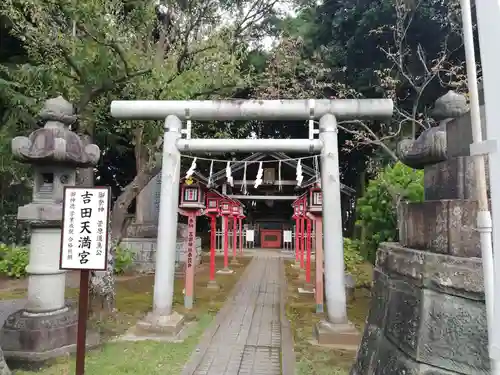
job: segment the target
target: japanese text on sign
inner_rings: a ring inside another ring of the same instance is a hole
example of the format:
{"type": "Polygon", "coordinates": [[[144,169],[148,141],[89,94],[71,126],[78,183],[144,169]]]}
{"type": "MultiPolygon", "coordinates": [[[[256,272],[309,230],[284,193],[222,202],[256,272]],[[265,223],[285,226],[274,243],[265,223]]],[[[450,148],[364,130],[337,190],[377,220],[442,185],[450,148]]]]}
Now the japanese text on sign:
{"type": "Polygon", "coordinates": [[[191,268],[193,265],[193,257],[195,253],[196,249],[195,233],[196,229],[196,224],[195,217],[193,216],[189,216],[188,221],[188,225],[187,248],[187,268],[191,268]]]}
{"type": "Polygon", "coordinates": [[[108,188],[84,188],[66,187],[64,193],[64,216],[62,236],[60,267],[62,269],[99,270],[106,270],[106,259],[108,224],[110,192],[108,188]]]}

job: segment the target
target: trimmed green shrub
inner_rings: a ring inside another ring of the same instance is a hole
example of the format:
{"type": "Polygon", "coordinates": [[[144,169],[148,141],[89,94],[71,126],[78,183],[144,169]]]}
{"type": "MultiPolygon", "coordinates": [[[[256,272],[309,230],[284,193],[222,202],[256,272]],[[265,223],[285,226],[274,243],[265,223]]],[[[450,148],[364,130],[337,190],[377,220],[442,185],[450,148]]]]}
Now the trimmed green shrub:
{"type": "Polygon", "coordinates": [[[398,240],[398,221],[397,212],[399,203],[403,201],[419,202],[424,199],[423,171],[410,168],[399,162],[385,168],[377,175],[375,179],[369,181],[367,188],[363,196],[358,199],[356,208],[357,220],[356,224],[360,226],[362,234],[361,243],[361,255],[373,263],[375,260],[376,253],[378,246],[381,242],[398,240]]]}
{"type": "Polygon", "coordinates": [[[345,271],[351,274],[356,274],[357,268],[361,264],[366,260],[361,256],[360,251],[360,246],[359,241],[348,238],[343,238],[344,256],[344,261],[345,271]]]}
{"type": "Polygon", "coordinates": [[[0,264],[0,274],[13,278],[20,278],[26,276],[26,268],[28,264],[29,260],[29,251],[26,247],[9,246],[4,244],[0,244],[0,253],[1,257],[0,264]]]}
{"type": "Polygon", "coordinates": [[[122,275],[132,267],[134,258],[134,253],[132,250],[118,246],[115,253],[115,258],[114,273],[118,275],[122,275]]]}

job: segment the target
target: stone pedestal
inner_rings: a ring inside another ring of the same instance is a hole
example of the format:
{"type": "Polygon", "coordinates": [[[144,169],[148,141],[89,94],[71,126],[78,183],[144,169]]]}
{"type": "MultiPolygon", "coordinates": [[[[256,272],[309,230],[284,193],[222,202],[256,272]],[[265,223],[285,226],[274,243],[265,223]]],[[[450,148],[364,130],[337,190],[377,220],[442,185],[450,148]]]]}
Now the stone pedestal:
{"type": "Polygon", "coordinates": [[[155,339],[170,338],[176,337],[182,329],[184,325],[184,316],[174,311],[170,314],[165,314],[163,315],[157,312],[151,312],[142,320],[137,323],[135,329],[135,334],[138,338],[142,337],[145,339],[151,338],[155,339]]]}
{"type": "Polygon", "coordinates": [[[235,272],[229,268],[224,268],[222,269],[217,271],[216,273],[219,274],[231,274],[235,272]]]}
{"type": "Polygon", "coordinates": [[[219,290],[220,288],[220,287],[216,281],[217,280],[210,280],[207,284],[207,288],[210,289],[215,290],[219,290]]]}
{"type": "MultiPolygon", "coordinates": [[[[21,361],[42,361],[76,350],[77,318],[76,306],[65,303],[65,271],[59,270],[59,252],[61,229],[57,228],[43,228],[32,225],[32,231],[30,247],[30,258],[27,270],[29,275],[28,288],[28,300],[24,308],[10,315],[5,322],[0,337],[0,342],[6,358],[21,361]]],[[[25,214],[35,209],[32,204],[20,208],[20,214],[25,214]]],[[[88,345],[96,345],[99,341],[98,335],[90,335],[88,345]]]]}
{"type": "Polygon", "coordinates": [[[311,282],[304,282],[302,287],[299,287],[298,290],[299,294],[314,294],[315,292],[315,285],[311,282]]]}
{"type": "MultiPolygon", "coordinates": [[[[76,351],[77,324],[78,320],[76,307],[68,302],[61,310],[45,313],[33,313],[26,310],[27,309],[20,310],[10,315],[5,322],[0,337],[5,358],[17,361],[26,362],[37,362],[44,361],[76,351]]],[[[99,335],[95,333],[88,333],[86,345],[90,347],[99,345],[99,335]]]]}
{"type": "Polygon", "coordinates": [[[336,324],[321,320],[315,327],[314,336],[318,344],[338,349],[356,351],[360,342],[361,338],[360,334],[353,324],[349,322],[342,324],[336,324]]]}
{"type": "Polygon", "coordinates": [[[481,260],[477,258],[466,258],[406,248],[394,243],[381,244],[378,254],[374,277],[373,298],[362,341],[351,375],[385,374],[389,375],[416,374],[451,375],[455,374],[480,375],[490,374],[489,367],[487,330],[482,279],[482,269],[481,260]]]}

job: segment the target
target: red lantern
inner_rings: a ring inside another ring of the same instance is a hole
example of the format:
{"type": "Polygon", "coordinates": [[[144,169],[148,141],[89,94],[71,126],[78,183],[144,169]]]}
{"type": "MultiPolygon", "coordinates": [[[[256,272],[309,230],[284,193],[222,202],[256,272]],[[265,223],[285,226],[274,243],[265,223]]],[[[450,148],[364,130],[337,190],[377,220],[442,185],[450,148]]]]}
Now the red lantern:
{"type": "Polygon", "coordinates": [[[310,188],[308,196],[308,212],[315,213],[321,213],[322,211],[322,192],[320,188],[316,186],[310,188]]]}
{"type": "Polygon", "coordinates": [[[207,192],[206,199],[206,208],[205,213],[208,214],[219,214],[220,210],[220,201],[222,200],[222,196],[218,193],[216,191],[210,190],[212,191],[207,192]]]}
{"type": "Polygon", "coordinates": [[[297,219],[299,217],[299,213],[298,200],[295,200],[292,204],[293,212],[292,219],[297,219]]]}
{"type": "Polygon", "coordinates": [[[191,178],[184,181],[181,187],[181,193],[179,207],[186,209],[205,209],[205,191],[199,183],[194,182],[191,178]]]}
{"type": "Polygon", "coordinates": [[[232,210],[231,208],[231,213],[233,217],[238,217],[240,213],[240,203],[237,201],[233,201],[232,210]]]}
{"type": "Polygon", "coordinates": [[[224,198],[220,200],[220,214],[224,216],[228,216],[231,215],[232,211],[232,200],[228,198],[224,198]]]}
{"type": "Polygon", "coordinates": [[[303,217],[305,215],[306,211],[306,200],[304,196],[301,196],[298,201],[298,213],[299,217],[303,217]]]}

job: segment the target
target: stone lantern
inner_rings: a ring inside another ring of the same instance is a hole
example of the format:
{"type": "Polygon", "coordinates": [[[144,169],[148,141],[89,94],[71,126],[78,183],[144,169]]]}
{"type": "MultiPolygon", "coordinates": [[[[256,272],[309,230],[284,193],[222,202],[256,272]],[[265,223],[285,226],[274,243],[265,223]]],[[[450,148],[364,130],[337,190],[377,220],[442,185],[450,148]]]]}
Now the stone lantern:
{"type": "MultiPolygon", "coordinates": [[[[70,130],[69,126],[76,123],[77,118],[71,104],[61,97],[47,100],[39,116],[44,122],[43,128],[37,129],[27,137],[17,137],[12,140],[12,151],[16,159],[33,166],[34,178],[32,202],[18,209],[18,220],[27,222],[31,229],[29,264],[26,269],[29,276],[28,287],[28,300],[24,308],[10,315],[5,322],[1,334],[0,342],[6,357],[22,361],[43,360],[74,350],[76,342],[77,324],[77,309],[65,302],[65,271],[59,269],[61,237],[63,191],[65,186],[74,186],[76,181],[76,169],[94,166],[99,161],[100,151],[96,145],[91,144],[85,146],[79,136],[70,130]]],[[[91,338],[89,344],[95,343],[95,339],[91,338]]]]}

